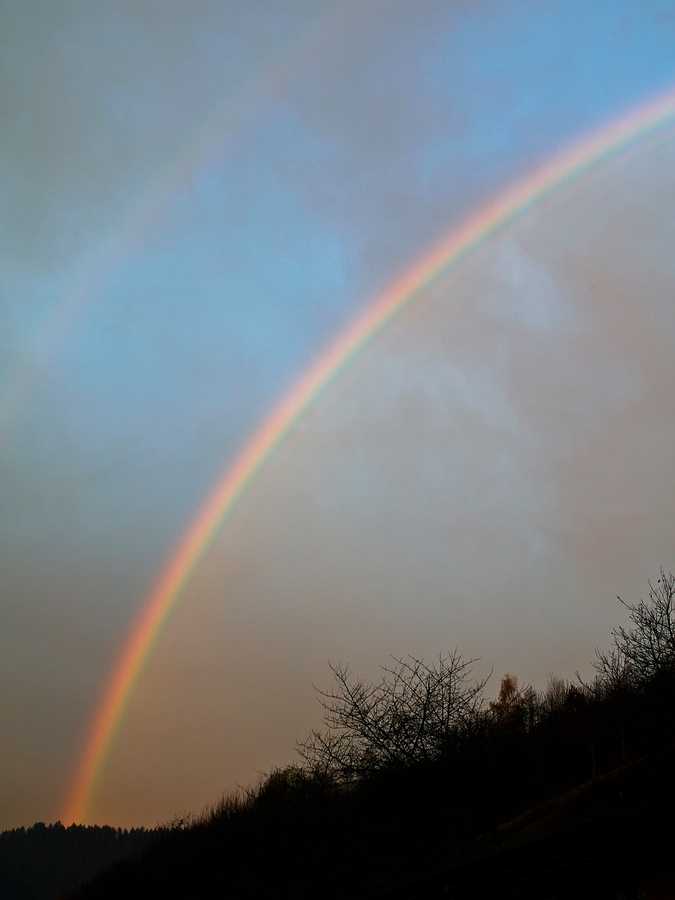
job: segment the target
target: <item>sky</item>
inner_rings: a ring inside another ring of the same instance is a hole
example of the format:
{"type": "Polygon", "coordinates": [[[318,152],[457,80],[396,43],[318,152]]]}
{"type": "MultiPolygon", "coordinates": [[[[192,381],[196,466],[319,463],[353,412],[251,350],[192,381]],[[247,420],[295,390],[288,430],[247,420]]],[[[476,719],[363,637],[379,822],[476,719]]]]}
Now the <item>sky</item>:
{"type": "MultiPolygon", "coordinates": [[[[311,0],[96,0],[0,0],[0,771],[0,829],[60,819],[111,674],[152,588],[216,484],[259,427],[332,342],[390,285],[471,215],[575,142],[675,86],[675,4],[670,0],[311,0]]],[[[608,647],[613,626],[626,622],[616,596],[638,601],[661,567],[675,569],[675,418],[671,393],[675,377],[675,125],[671,122],[568,183],[436,280],[331,383],[270,456],[194,572],[143,673],[90,800],[86,821],[128,827],[166,821],[295,758],[294,746],[321,722],[315,689],[330,686],[330,661],[373,680],[394,654],[431,658],[458,647],[495,694],[506,670],[542,689],[549,675],[590,677],[595,646],[608,647]]]]}

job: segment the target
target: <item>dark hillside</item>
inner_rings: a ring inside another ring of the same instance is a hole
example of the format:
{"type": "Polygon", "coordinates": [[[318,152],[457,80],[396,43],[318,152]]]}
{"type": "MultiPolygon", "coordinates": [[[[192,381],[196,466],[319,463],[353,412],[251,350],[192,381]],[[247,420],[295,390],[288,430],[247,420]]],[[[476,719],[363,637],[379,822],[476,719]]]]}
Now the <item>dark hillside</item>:
{"type": "MultiPolygon", "coordinates": [[[[419,772],[363,786],[353,792],[313,796],[295,783],[284,798],[288,772],[277,773],[282,786],[277,797],[265,795],[264,789],[253,800],[220,812],[212,821],[175,834],[138,861],[123,863],[75,895],[82,898],[206,896],[217,892],[252,898],[275,893],[283,896],[314,897],[319,886],[322,897],[368,897],[435,871],[444,873],[469,859],[479,860],[479,872],[523,848],[526,861],[541,852],[537,846],[548,840],[546,853],[569,852],[569,830],[602,817],[629,819],[638,815],[654,816],[659,809],[666,817],[659,820],[673,838],[675,800],[675,755],[670,747],[548,798],[532,808],[523,809],[514,799],[508,803],[512,815],[499,818],[508,797],[475,792],[469,783],[460,793],[459,780],[443,772],[419,772]]],[[[587,858],[589,848],[582,842],[575,852],[587,858]]],[[[400,889],[390,897],[416,896],[400,889]]],[[[524,774],[521,769],[517,777],[523,787],[524,774]]]]}
{"type": "Polygon", "coordinates": [[[516,727],[488,729],[448,756],[397,772],[383,772],[350,786],[321,784],[315,777],[295,767],[273,773],[252,795],[225,804],[203,823],[172,834],[138,861],[123,863],[75,895],[79,898],[143,897],[154,894],[166,897],[205,896],[215,891],[253,897],[274,893],[299,897],[315,897],[318,885],[323,897],[365,897],[472,859],[484,859],[557,835],[600,816],[617,816],[675,809],[675,775],[672,728],[654,728],[654,703],[664,703],[662,683],[652,698],[648,692],[623,698],[622,704],[599,700],[590,714],[570,703],[527,731],[516,727]],[[596,775],[590,747],[593,742],[596,775]]]}
{"type": "MultiPolygon", "coordinates": [[[[334,668],[336,688],[323,694],[327,731],[313,733],[299,748],[304,764],[275,771],[248,793],[227,800],[190,827],[176,829],[140,858],[120,863],[73,895],[73,900],[207,897],[211,895],[352,898],[432,896],[454,885],[455,896],[469,896],[469,882],[486,897],[503,896],[510,878],[524,897],[594,897],[635,896],[636,884],[666,884],[674,871],[670,861],[675,803],[675,646],[667,640],[642,668],[630,652],[659,645],[640,623],[647,607],[631,607],[634,631],[616,631],[613,652],[598,655],[598,675],[592,684],[568,684],[553,677],[546,692],[518,688],[517,679],[505,675],[497,701],[485,705],[467,664],[456,652],[429,665],[417,660],[397,661],[376,686],[352,678],[346,669],[334,668]]],[[[652,604],[675,597],[675,579],[668,575],[662,594],[650,595],[652,604]]],[[[650,887],[645,896],[674,896],[658,892],[650,887]]]]}

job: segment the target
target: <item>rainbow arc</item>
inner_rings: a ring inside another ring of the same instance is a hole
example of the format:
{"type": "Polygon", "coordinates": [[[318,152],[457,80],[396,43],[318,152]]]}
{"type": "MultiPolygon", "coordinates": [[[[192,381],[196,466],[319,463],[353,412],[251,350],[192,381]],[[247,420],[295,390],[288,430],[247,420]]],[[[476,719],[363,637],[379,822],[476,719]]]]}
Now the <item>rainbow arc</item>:
{"type": "Polygon", "coordinates": [[[542,201],[591,170],[600,172],[603,163],[675,120],[675,88],[588,135],[487,204],[450,233],[379,295],[316,361],[255,432],[224,473],[183,536],[144,603],[108,681],[85,742],[61,819],[65,824],[86,821],[96,791],[117,736],[138,685],[173,611],[177,608],[193,575],[222,527],[232,517],[245,492],[291,430],[365,347],[373,342],[401,312],[415,302],[441,275],[445,275],[476,249],[542,201]]]}

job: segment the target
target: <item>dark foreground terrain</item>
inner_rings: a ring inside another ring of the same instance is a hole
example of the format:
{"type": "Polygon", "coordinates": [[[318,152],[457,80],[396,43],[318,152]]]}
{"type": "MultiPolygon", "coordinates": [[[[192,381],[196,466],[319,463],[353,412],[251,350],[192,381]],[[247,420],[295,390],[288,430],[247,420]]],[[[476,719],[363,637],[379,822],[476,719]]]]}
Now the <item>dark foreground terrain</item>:
{"type": "Polygon", "coordinates": [[[549,798],[524,812],[515,798],[517,782],[528,789],[523,768],[515,771],[511,790],[480,797],[472,808],[470,788],[460,792],[454,779],[443,773],[418,773],[404,785],[383,782],[347,796],[303,797],[297,784],[286,797],[260,794],[250,805],[217,812],[212,820],[175,834],[136,861],[119,864],[76,894],[76,898],[229,896],[236,897],[367,897],[379,895],[390,900],[448,895],[456,897],[674,897],[675,883],[672,848],[675,835],[675,784],[672,749],[662,751],[549,798]],[[500,809],[508,811],[489,825],[490,814],[500,809]]]}
{"type": "Polygon", "coordinates": [[[598,654],[594,682],[569,684],[553,677],[542,694],[505,675],[497,701],[483,703],[483,684],[471,681],[469,664],[456,651],[430,665],[416,659],[396,660],[376,686],[353,678],[347,669],[334,667],[334,689],[323,693],[325,731],[314,731],[298,749],[303,763],[274,771],[250,791],[222,800],[212,811],[173,831],[140,857],[119,863],[73,895],[73,900],[213,897],[384,898],[398,900],[416,897],[649,898],[675,897],[675,773],[675,577],[663,575],[646,602],[628,606],[633,628],[615,630],[612,650],[598,654]]]}
{"type": "Polygon", "coordinates": [[[483,684],[471,680],[471,665],[456,652],[429,664],[416,659],[396,660],[375,686],[354,678],[346,668],[333,667],[334,688],[322,694],[325,730],[313,732],[298,748],[301,762],[265,776],[256,787],[221,800],[213,809],[188,822],[177,822],[144,851],[116,863],[71,894],[71,900],[228,897],[369,898],[392,900],[440,896],[490,898],[675,898],[675,614],[675,577],[663,574],[646,602],[627,606],[633,627],[615,630],[612,650],[597,655],[597,676],[588,684],[552,678],[545,692],[519,687],[514,676],[504,675],[497,701],[484,703],[483,684]]]}

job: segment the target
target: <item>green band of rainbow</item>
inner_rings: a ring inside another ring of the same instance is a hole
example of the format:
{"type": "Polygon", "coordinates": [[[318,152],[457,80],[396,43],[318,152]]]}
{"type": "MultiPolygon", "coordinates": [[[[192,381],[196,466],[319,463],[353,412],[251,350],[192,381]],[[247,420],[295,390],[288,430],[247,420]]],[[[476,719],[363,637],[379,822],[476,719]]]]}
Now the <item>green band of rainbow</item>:
{"type": "Polygon", "coordinates": [[[112,747],[137,686],[170,615],[177,606],[193,573],[207,552],[220,528],[231,516],[246,489],[298,420],[361,350],[436,279],[513,220],[559,188],[675,118],[675,90],[673,89],[586,137],[479,210],[390,285],[325,352],[257,430],[219,482],[183,537],[144,604],[110,677],[86,739],[62,817],[64,823],[85,821],[112,747]]]}

